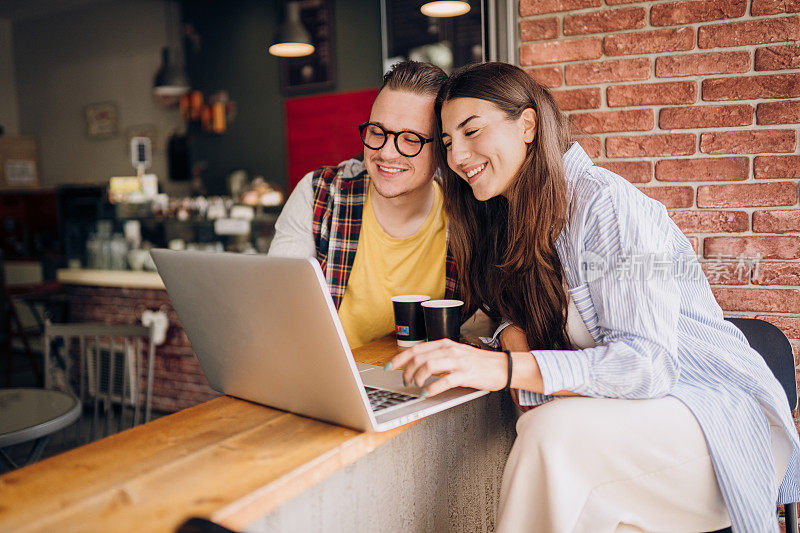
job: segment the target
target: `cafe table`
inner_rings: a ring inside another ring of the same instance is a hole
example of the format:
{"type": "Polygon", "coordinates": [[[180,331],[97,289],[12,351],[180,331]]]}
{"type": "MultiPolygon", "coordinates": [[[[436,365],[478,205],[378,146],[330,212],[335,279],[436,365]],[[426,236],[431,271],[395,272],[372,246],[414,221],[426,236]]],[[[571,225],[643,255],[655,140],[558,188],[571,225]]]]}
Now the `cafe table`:
{"type": "MultiPolygon", "coordinates": [[[[223,396],[0,476],[0,531],[42,531],[79,532],[135,531],[170,532],[190,517],[204,517],[236,531],[491,531],[493,527],[503,468],[514,437],[516,411],[508,395],[493,393],[387,432],[361,432],[230,397],[223,396]]],[[[399,351],[393,338],[389,336],[354,350],[355,360],[382,366],[399,351]]]]}
{"type": "Polygon", "coordinates": [[[33,463],[38,460],[45,448],[50,435],[72,424],[81,416],[81,406],[79,400],[73,395],[65,392],[35,388],[9,388],[0,390],[0,458],[10,469],[18,466],[2,449],[31,441],[35,441],[25,464],[33,463]]]}

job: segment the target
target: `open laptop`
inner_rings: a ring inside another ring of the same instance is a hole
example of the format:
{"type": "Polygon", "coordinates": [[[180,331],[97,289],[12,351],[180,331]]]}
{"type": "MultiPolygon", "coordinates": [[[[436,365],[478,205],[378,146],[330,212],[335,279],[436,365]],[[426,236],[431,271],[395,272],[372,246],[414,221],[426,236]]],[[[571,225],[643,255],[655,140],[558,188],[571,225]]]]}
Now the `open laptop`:
{"type": "Polygon", "coordinates": [[[453,389],[430,398],[421,398],[419,387],[403,387],[401,370],[384,371],[382,367],[355,362],[317,260],[302,258],[274,258],[261,255],[167,250],[157,249],[150,251],[175,309],[210,385],[219,392],[290,412],[366,431],[385,431],[481,396],[488,392],[465,388],[453,389]]]}

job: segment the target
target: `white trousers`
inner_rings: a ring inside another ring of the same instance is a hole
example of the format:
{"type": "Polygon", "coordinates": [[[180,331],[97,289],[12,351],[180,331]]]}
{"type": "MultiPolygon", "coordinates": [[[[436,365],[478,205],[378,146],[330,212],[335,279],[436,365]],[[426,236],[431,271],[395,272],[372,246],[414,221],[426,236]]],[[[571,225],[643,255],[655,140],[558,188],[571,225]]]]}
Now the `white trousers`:
{"type": "MultiPolygon", "coordinates": [[[[730,525],[702,431],[694,416],[684,404],[672,397],[648,400],[576,398],[559,399],[531,410],[521,416],[517,424],[517,437],[505,469],[500,500],[497,532],[505,533],[528,531],[539,533],[649,531],[713,531],[730,525]]],[[[788,462],[790,447],[777,431],[772,431],[776,460],[775,487],[780,484],[788,462]]]]}

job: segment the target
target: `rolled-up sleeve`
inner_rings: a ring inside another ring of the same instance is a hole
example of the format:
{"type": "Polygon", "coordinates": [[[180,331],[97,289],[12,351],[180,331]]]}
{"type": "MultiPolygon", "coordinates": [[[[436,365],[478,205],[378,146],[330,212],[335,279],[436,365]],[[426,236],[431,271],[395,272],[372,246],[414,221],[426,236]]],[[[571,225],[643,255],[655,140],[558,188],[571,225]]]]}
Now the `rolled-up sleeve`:
{"type": "Polygon", "coordinates": [[[313,198],[312,181],[313,173],[308,173],[299,182],[285,204],[275,224],[275,235],[270,245],[268,255],[275,257],[315,257],[316,253],[312,228],[313,218],[313,198]]]}
{"type": "Polygon", "coordinates": [[[562,391],[570,391],[585,396],[611,398],[653,398],[667,395],[676,383],[680,372],[677,354],[677,323],[680,311],[680,295],[676,279],[676,263],[686,259],[676,256],[670,248],[671,222],[663,206],[632,188],[618,185],[610,189],[606,187],[598,192],[586,212],[577,264],[582,265],[588,260],[602,266],[593,270],[584,269],[580,280],[588,292],[597,320],[595,334],[598,346],[579,350],[535,350],[531,352],[539,367],[543,381],[543,394],[530,393],[520,394],[521,403],[536,405],[551,398],[547,395],[562,391]]]}

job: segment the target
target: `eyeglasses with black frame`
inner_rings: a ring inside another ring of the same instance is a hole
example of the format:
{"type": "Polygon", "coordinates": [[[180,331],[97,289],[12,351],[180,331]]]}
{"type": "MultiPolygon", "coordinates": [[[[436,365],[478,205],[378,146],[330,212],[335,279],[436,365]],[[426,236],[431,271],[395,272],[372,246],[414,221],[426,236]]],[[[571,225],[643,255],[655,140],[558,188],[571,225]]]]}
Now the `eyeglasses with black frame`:
{"type": "Polygon", "coordinates": [[[406,157],[415,157],[421,152],[425,144],[433,141],[433,138],[425,138],[418,133],[406,130],[398,132],[390,131],[375,123],[367,122],[358,126],[362,142],[364,146],[373,150],[380,150],[385,144],[389,136],[393,134],[395,147],[400,154],[406,157]]]}

